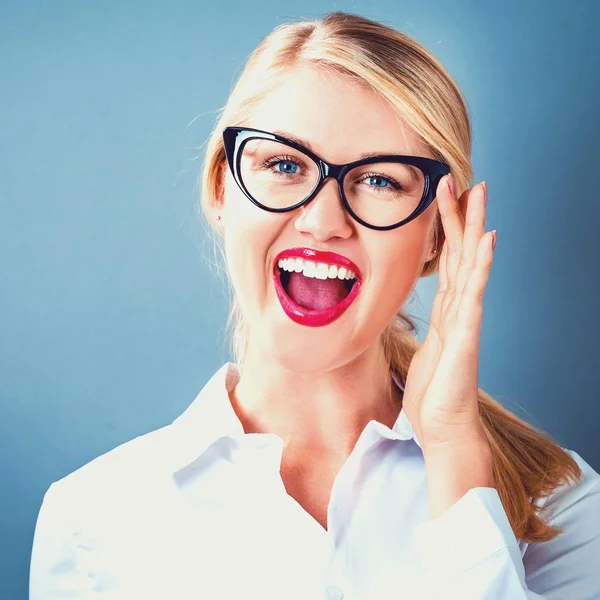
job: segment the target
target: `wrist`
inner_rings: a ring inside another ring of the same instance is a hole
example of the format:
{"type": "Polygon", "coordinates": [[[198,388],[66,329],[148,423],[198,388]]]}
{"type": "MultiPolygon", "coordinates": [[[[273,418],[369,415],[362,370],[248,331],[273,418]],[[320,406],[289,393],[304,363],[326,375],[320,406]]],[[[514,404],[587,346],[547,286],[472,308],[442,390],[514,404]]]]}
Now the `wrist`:
{"type": "Polygon", "coordinates": [[[429,496],[430,516],[434,518],[440,515],[461,498],[471,489],[479,487],[495,487],[492,466],[492,453],[487,441],[475,440],[458,440],[451,444],[447,443],[428,447],[424,453],[429,496]]]}
{"type": "Polygon", "coordinates": [[[423,441],[421,445],[424,455],[433,457],[444,456],[448,454],[460,454],[472,452],[474,449],[478,449],[484,453],[489,450],[489,444],[481,423],[478,419],[477,422],[470,422],[460,425],[448,426],[442,429],[439,428],[432,430],[423,431],[419,439],[423,441]]]}

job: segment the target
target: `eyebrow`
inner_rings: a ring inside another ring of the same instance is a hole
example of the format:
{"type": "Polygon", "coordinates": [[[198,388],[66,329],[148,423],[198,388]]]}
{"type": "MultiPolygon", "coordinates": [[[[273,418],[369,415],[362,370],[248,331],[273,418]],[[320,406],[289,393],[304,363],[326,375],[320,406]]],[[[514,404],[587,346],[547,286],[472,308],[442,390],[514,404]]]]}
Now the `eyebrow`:
{"type": "MultiPolygon", "coordinates": [[[[306,148],[317,155],[309,141],[293,135],[283,130],[273,130],[272,133],[279,135],[288,139],[306,148]]],[[[382,155],[397,154],[392,152],[367,152],[360,155],[356,160],[360,160],[364,159],[377,157],[382,155]]]]}

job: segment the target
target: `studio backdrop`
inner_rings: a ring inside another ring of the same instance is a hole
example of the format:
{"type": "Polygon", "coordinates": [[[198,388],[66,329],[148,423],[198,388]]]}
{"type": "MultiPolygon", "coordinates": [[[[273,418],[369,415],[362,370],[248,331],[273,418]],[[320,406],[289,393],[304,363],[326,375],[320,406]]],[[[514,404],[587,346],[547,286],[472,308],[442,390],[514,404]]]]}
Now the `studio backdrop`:
{"type": "MultiPolygon", "coordinates": [[[[600,470],[600,392],[598,336],[600,332],[600,208],[597,175],[600,158],[600,42],[596,32],[600,9],[598,1],[507,0],[499,2],[397,0],[216,2],[2,0],[0,14],[0,599],[26,599],[31,544],[37,514],[47,486],[95,457],[136,436],[169,423],[187,407],[210,376],[230,355],[225,333],[228,295],[218,278],[212,246],[199,219],[197,182],[205,141],[249,52],[280,22],[343,9],[382,21],[416,38],[440,58],[462,89],[472,118],[474,181],[488,181],[487,230],[498,230],[498,243],[485,298],[480,360],[480,387],[600,470]]],[[[423,340],[438,276],[422,279],[405,309],[417,319],[423,340]]]]}

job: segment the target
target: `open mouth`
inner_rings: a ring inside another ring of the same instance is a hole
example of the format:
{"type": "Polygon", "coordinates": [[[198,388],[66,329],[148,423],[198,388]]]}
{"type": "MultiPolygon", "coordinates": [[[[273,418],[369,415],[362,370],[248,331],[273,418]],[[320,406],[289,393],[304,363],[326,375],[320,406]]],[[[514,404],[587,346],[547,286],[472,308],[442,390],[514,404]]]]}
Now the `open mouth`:
{"type": "Polygon", "coordinates": [[[307,265],[299,263],[302,259],[284,259],[279,262],[289,261],[278,268],[282,286],[287,295],[298,305],[309,310],[321,310],[333,307],[347,298],[357,281],[356,277],[352,271],[348,271],[342,267],[343,273],[336,265],[326,265],[327,271],[322,267],[323,263],[318,263],[314,268],[309,261],[307,265]],[[314,274],[320,269],[319,278],[314,274]],[[293,262],[290,266],[289,260],[293,262]],[[298,267],[293,263],[298,263],[298,267]]]}
{"type": "Polygon", "coordinates": [[[275,262],[273,275],[277,296],[284,311],[295,322],[310,326],[321,326],[330,323],[343,314],[357,296],[361,286],[361,277],[356,266],[347,258],[331,252],[321,252],[308,248],[296,248],[283,252],[275,262]]]}

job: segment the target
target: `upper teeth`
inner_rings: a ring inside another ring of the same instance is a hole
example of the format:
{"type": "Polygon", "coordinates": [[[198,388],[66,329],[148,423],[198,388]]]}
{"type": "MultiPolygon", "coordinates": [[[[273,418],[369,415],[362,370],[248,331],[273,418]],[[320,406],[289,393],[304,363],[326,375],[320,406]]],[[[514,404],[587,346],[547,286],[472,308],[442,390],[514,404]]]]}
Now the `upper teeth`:
{"type": "Polygon", "coordinates": [[[346,268],[335,265],[331,265],[326,263],[318,263],[298,257],[294,258],[290,258],[280,259],[278,263],[279,268],[289,272],[302,272],[304,276],[312,278],[325,279],[329,278],[348,279],[355,279],[356,275],[353,271],[346,268]]]}

